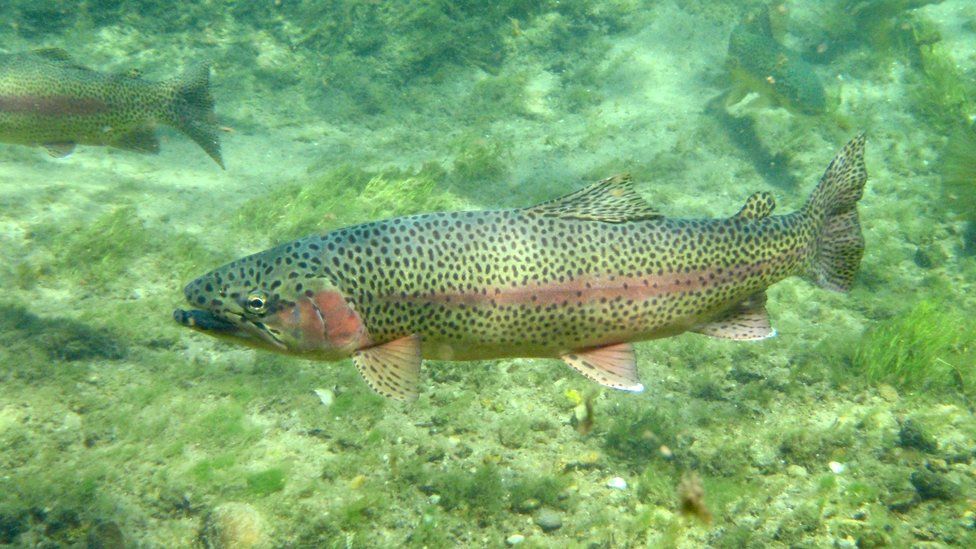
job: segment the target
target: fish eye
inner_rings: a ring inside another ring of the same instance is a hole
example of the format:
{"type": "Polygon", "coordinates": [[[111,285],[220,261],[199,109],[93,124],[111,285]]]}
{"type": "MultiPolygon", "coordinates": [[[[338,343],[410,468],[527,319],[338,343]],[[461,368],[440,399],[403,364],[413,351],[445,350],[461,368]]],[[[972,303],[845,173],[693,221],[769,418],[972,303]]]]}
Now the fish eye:
{"type": "Polygon", "coordinates": [[[248,312],[255,314],[262,314],[266,312],[268,303],[267,297],[265,293],[261,291],[254,291],[248,295],[245,302],[245,306],[248,312]]]}

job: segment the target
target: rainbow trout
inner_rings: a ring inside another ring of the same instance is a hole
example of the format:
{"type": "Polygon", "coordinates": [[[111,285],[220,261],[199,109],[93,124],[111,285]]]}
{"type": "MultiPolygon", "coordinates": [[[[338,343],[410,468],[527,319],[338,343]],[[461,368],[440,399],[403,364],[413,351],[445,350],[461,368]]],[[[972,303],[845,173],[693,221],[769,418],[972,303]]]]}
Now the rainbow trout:
{"type": "Polygon", "coordinates": [[[687,331],[736,340],[756,340],[774,336],[765,307],[765,288],[795,274],[828,289],[847,291],[859,266],[864,247],[856,206],[867,178],[863,157],[864,136],[850,141],[834,159],[802,209],[773,217],[774,201],[768,193],[754,193],[736,215],[726,219],[667,219],[632,190],[626,176],[612,177],[564,197],[526,209],[432,213],[367,223],[296,240],[227,264],[189,283],[183,292],[194,310],[175,310],[175,321],[195,330],[265,349],[328,361],[351,357],[370,387],[385,396],[403,400],[416,398],[421,359],[468,360],[507,357],[558,357],[581,374],[607,387],[640,392],[632,342],[671,336],[687,331]]]}
{"type": "Polygon", "coordinates": [[[811,115],[822,114],[828,110],[827,96],[822,83],[811,65],[805,62],[800,55],[783,46],[775,40],[767,7],[762,7],[758,13],[747,16],[730,34],[727,62],[734,85],[725,102],[730,105],[742,100],[749,92],[754,91],[782,106],[794,112],[811,115]]]}
{"type": "Polygon", "coordinates": [[[100,73],[75,63],[66,51],[58,49],[44,49],[24,53],[0,54],[0,142],[44,146],[52,156],[61,157],[72,153],[76,144],[103,145],[152,154],[159,152],[159,141],[153,129],[157,122],[172,126],[192,139],[223,169],[217,126],[213,110],[214,102],[209,89],[209,66],[201,65],[187,71],[183,76],[165,82],[149,82],[133,74],[112,74],[100,73]]]}

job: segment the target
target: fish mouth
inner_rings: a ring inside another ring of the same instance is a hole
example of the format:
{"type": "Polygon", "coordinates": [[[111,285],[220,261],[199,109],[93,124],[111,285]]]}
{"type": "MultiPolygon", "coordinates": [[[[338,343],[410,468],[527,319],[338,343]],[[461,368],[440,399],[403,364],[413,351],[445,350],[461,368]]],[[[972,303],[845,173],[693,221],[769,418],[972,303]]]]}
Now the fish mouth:
{"type": "Polygon", "coordinates": [[[205,332],[229,333],[238,331],[239,327],[235,324],[217,316],[208,311],[200,310],[188,310],[176,309],[173,314],[174,320],[180,325],[205,332]]]}
{"type": "Polygon", "coordinates": [[[229,337],[253,346],[260,347],[264,346],[280,350],[284,350],[288,347],[262,323],[248,321],[242,317],[238,323],[214,314],[210,311],[195,309],[188,310],[176,309],[173,314],[174,320],[181,325],[203,333],[219,337],[229,337]]]}

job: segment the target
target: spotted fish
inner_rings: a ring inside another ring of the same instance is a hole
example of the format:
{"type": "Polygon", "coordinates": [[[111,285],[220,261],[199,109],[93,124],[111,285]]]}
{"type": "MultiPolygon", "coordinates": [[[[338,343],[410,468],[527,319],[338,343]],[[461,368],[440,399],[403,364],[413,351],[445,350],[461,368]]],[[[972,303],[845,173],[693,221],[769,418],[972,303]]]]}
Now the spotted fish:
{"type": "Polygon", "coordinates": [[[76,144],[104,145],[146,153],[158,153],[160,143],[153,130],[157,123],[170,125],[193,139],[217,164],[223,167],[218,130],[213,112],[214,102],[209,89],[209,67],[201,64],[178,78],[160,83],[140,79],[137,74],[105,74],[79,65],[63,50],[53,48],[13,54],[0,54],[0,142],[43,146],[54,156],[61,157],[71,153],[76,144]]]}
{"type": "Polygon", "coordinates": [[[783,107],[798,113],[812,115],[823,114],[828,109],[827,98],[823,85],[812,66],[803,60],[800,55],[783,46],[774,39],[768,8],[763,6],[758,13],[746,16],[730,34],[727,62],[733,84],[726,100],[726,104],[734,104],[741,100],[750,92],[755,92],[783,107]]]}
{"type": "Polygon", "coordinates": [[[765,307],[766,287],[795,274],[825,288],[841,291],[850,288],[864,249],[856,206],[867,178],[863,157],[863,135],[848,143],[828,167],[819,184],[800,211],[773,217],[774,201],[768,193],[754,193],[736,215],[725,219],[673,219],[664,217],[633,191],[626,176],[613,176],[565,197],[524,209],[435,213],[382,220],[299,239],[227,264],[189,283],[183,293],[194,309],[174,311],[176,322],[199,331],[257,347],[330,362],[350,356],[369,386],[384,396],[405,400],[417,397],[420,359],[465,360],[511,357],[558,357],[582,375],[611,388],[642,391],[631,342],[671,336],[688,331],[737,340],[758,340],[774,335],[765,307]]]}

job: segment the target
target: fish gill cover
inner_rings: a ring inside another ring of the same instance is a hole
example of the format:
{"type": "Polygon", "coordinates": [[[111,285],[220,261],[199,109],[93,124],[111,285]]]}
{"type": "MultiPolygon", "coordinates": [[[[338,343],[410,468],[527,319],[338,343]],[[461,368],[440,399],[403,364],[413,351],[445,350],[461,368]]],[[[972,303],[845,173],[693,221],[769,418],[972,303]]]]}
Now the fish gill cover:
{"type": "Polygon", "coordinates": [[[4,55],[56,48],[97,72],[160,82],[208,61],[225,173],[174,128],[158,126],[159,155],[83,145],[70,156],[55,159],[41,149],[0,142],[0,545],[269,547],[273,546],[628,546],[727,547],[976,545],[974,391],[973,288],[976,278],[972,125],[976,107],[976,8],[964,0],[783,2],[580,0],[554,2],[320,1],[167,3],[147,0],[69,2],[13,0],[0,4],[4,55]],[[349,360],[331,364],[243,348],[188,332],[171,321],[185,282],[233,259],[302,237],[387,218],[430,212],[521,208],[564,196],[617,173],[630,173],[633,191],[654,211],[669,217],[730,218],[749,200],[747,216],[769,211],[767,193],[776,197],[775,215],[800,209],[833,154],[862,129],[868,134],[865,162],[871,178],[859,205],[865,253],[848,295],[834,294],[795,279],[772,286],[765,301],[778,337],[748,344],[687,335],[634,345],[643,393],[604,391],[551,359],[433,362],[424,368],[418,400],[405,407],[373,395],[349,360]],[[745,55],[729,46],[738,27],[764,7],[770,18],[761,57],[732,70],[745,55]],[[825,108],[805,109],[767,89],[783,80],[822,86],[825,108]]]}

